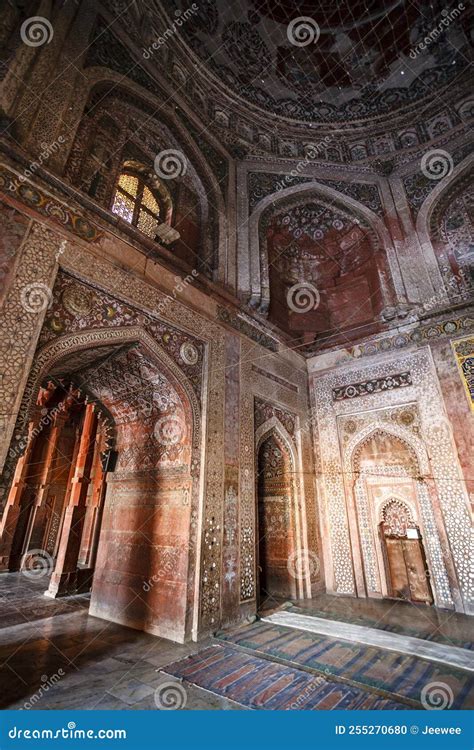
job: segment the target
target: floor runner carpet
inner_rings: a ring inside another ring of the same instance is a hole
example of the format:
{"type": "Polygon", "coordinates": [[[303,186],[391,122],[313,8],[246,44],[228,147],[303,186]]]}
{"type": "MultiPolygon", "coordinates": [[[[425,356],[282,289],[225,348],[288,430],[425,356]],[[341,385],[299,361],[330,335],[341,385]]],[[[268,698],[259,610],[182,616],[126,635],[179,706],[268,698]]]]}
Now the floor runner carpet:
{"type": "Polygon", "coordinates": [[[460,669],[357,643],[333,639],[326,636],[261,622],[257,623],[227,634],[220,634],[219,640],[251,650],[268,658],[276,658],[297,667],[303,667],[350,681],[352,685],[367,687],[390,695],[395,700],[405,698],[419,703],[422,708],[422,690],[432,683],[444,683],[450,709],[465,709],[474,707],[474,686],[472,676],[460,669]]]}
{"type": "Polygon", "coordinates": [[[407,706],[394,700],[386,699],[359,688],[352,687],[311,674],[290,666],[278,664],[238,650],[226,645],[216,645],[207,648],[186,658],[166,666],[162,671],[236,702],[251,709],[262,710],[326,710],[330,709],[347,710],[406,710],[407,706]]]}

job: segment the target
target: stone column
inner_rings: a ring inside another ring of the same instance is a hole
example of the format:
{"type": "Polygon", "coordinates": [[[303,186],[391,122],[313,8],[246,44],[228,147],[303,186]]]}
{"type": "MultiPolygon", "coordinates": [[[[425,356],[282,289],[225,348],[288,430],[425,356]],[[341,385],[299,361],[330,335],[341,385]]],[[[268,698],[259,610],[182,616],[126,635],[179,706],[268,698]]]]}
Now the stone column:
{"type": "Polygon", "coordinates": [[[29,465],[34,443],[34,432],[37,426],[35,421],[30,421],[28,429],[28,436],[27,445],[24,453],[18,460],[13,479],[0,526],[0,571],[10,570],[10,556],[14,537],[21,511],[21,502],[26,484],[29,465]]]}
{"type": "Polygon", "coordinates": [[[96,504],[88,560],[88,566],[92,573],[94,572],[97,556],[100,532],[104,508],[106,490],[107,488],[106,477],[106,473],[102,471],[102,467],[101,466],[100,475],[100,482],[98,482],[94,497],[94,501],[96,504]]]}
{"type": "Polygon", "coordinates": [[[22,567],[28,567],[28,552],[32,549],[44,549],[46,543],[44,539],[47,525],[47,503],[52,475],[54,470],[54,466],[58,451],[58,443],[64,426],[67,420],[69,415],[64,411],[55,415],[52,428],[50,434],[45,437],[47,441],[47,446],[44,461],[42,466],[30,522],[28,537],[24,546],[25,552],[22,562],[22,567]]]}
{"type": "Polygon", "coordinates": [[[87,588],[78,568],[78,561],[80,550],[85,516],[87,508],[86,503],[94,452],[97,418],[94,404],[89,403],[86,408],[76,463],[68,503],[65,512],[56,564],[46,595],[54,598],[58,596],[75,593],[87,588]]]}
{"type": "Polygon", "coordinates": [[[102,440],[96,440],[91,477],[90,489],[87,499],[87,508],[83,534],[81,542],[80,561],[84,566],[90,567],[89,561],[90,561],[97,520],[102,491],[102,484],[104,479],[104,475],[101,464],[101,447],[102,440]]]}

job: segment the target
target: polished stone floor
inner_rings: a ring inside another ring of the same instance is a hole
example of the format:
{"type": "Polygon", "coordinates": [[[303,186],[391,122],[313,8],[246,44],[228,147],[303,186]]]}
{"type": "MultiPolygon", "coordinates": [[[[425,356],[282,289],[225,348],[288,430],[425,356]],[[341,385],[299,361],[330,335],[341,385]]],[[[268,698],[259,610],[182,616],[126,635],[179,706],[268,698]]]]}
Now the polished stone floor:
{"type": "MultiPolygon", "coordinates": [[[[42,596],[48,581],[27,579],[23,574],[1,574],[0,579],[0,606],[2,611],[0,626],[0,707],[12,709],[26,708],[47,709],[156,709],[155,692],[166,683],[178,681],[157,670],[204,647],[207,643],[181,645],[92,617],[88,613],[88,596],[54,600],[42,596]]],[[[186,709],[233,710],[237,706],[230,701],[193,686],[186,686],[186,709]]]]}
{"type": "MultiPolygon", "coordinates": [[[[71,709],[157,709],[156,696],[168,682],[178,683],[177,679],[166,674],[166,665],[206,648],[212,641],[180,645],[92,617],[88,614],[89,596],[81,596],[52,600],[43,596],[48,580],[30,579],[19,573],[0,575],[0,682],[2,686],[0,706],[4,708],[71,709]]],[[[324,594],[310,601],[294,602],[284,607],[321,617],[326,617],[408,634],[423,638],[469,647],[472,634],[472,618],[400,602],[339,599],[324,594]]],[[[242,707],[223,697],[186,683],[186,709],[231,710],[242,707]]]]}

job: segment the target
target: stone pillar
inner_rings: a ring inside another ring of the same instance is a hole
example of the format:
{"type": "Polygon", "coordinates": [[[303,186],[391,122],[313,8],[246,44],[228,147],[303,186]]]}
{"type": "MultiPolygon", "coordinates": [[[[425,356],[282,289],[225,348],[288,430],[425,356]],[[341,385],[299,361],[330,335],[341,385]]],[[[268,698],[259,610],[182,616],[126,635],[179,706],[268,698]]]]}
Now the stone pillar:
{"type": "Polygon", "coordinates": [[[102,441],[99,438],[96,442],[91,477],[90,491],[87,498],[87,508],[85,521],[81,543],[80,559],[80,563],[90,568],[90,562],[96,526],[98,519],[98,514],[102,493],[102,486],[104,478],[101,463],[101,445],[102,441]]]}
{"type": "Polygon", "coordinates": [[[32,549],[44,549],[46,543],[44,539],[48,520],[47,515],[47,503],[52,475],[54,470],[54,464],[58,450],[58,443],[64,426],[69,416],[65,411],[56,414],[50,434],[45,437],[47,441],[47,446],[44,461],[42,466],[30,522],[28,536],[24,546],[25,552],[22,562],[22,567],[28,567],[28,552],[32,549]]]}
{"type": "Polygon", "coordinates": [[[27,481],[27,477],[29,469],[30,460],[35,442],[34,436],[34,432],[37,427],[37,422],[33,420],[29,423],[27,445],[24,453],[18,460],[8,498],[5,506],[2,520],[0,526],[0,571],[12,569],[10,557],[15,533],[22,508],[21,503],[27,481]]]}
{"type": "Polygon", "coordinates": [[[86,582],[78,569],[78,564],[85,516],[87,508],[86,503],[94,452],[97,418],[94,405],[89,403],[86,408],[74,473],[72,480],[68,504],[65,511],[56,565],[46,595],[54,598],[58,596],[75,593],[87,589],[86,582]]]}
{"type": "Polygon", "coordinates": [[[97,556],[100,532],[104,508],[106,489],[107,489],[106,478],[106,473],[102,471],[102,467],[101,466],[100,475],[100,482],[98,485],[94,501],[97,505],[95,509],[94,520],[92,531],[88,561],[88,566],[91,571],[94,572],[97,556]]]}

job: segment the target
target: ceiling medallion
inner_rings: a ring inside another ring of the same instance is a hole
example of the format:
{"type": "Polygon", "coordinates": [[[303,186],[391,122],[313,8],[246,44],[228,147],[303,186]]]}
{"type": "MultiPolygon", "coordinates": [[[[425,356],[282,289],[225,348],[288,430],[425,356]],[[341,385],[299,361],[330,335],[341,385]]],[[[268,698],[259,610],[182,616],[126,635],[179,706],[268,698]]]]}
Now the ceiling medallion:
{"type": "Polygon", "coordinates": [[[75,316],[88,316],[93,308],[94,294],[76,286],[69,286],[64,291],[62,295],[62,301],[65,308],[68,312],[75,316]]]}
{"type": "Polygon", "coordinates": [[[195,365],[198,361],[199,356],[197,348],[190,342],[186,341],[181,345],[180,350],[180,356],[184,363],[188,365],[195,365]]]}

